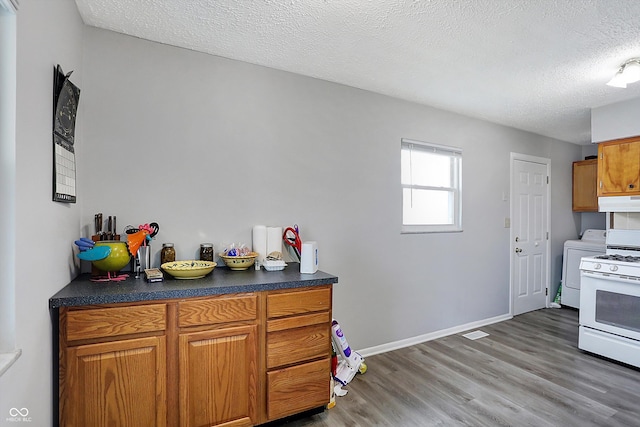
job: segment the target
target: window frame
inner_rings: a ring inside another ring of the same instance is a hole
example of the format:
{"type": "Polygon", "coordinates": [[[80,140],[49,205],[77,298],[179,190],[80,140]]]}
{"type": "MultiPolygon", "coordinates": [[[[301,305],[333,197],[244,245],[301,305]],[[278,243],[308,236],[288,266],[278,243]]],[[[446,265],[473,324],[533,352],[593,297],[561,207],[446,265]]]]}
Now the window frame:
{"type": "MultiPolygon", "coordinates": [[[[462,232],[462,170],[463,150],[458,147],[437,144],[402,138],[400,146],[400,155],[402,156],[403,151],[415,147],[419,147],[419,150],[442,154],[449,156],[453,161],[452,175],[450,178],[453,183],[453,187],[434,187],[411,184],[403,184],[401,178],[400,182],[401,194],[401,234],[431,233],[454,232],[462,232]],[[404,190],[407,189],[425,189],[439,191],[453,192],[453,224],[404,224],[404,190]]],[[[402,176],[402,160],[400,170],[402,176]]]]}

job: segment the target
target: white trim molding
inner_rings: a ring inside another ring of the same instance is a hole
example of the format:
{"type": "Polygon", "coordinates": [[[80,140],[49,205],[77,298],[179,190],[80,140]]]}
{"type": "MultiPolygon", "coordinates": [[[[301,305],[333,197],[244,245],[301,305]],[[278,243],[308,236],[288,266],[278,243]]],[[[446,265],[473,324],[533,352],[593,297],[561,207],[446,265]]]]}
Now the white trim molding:
{"type": "Polygon", "coordinates": [[[358,353],[365,357],[371,356],[419,344],[447,336],[457,334],[469,330],[503,321],[510,320],[513,316],[507,314],[498,316],[449,328],[418,336],[381,345],[358,350],[358,353]]]}
{"type": "Polygon", "coordinates": [[[21,348],[9,353],[0,353],[0,378],[8,369],[20,356],[22,352],[21,348]]]}
{"type": "Polygon", "coordinates": [[[0,0],[0,11],[6,11],[10,13],[16,13],[19,7],[19,0],[0,0]]]}

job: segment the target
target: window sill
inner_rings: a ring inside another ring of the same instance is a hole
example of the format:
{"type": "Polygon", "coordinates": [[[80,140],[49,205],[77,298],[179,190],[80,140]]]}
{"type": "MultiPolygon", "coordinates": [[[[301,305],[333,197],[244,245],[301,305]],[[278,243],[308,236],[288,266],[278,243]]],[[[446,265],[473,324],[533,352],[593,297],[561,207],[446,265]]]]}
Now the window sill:
{"type": "Polygon", "coordinates": [[[2,376],[20,356],[22,352],[21,348],[14,351],[6,353],[0,353],[0,376],[2,376]]]}
{"type": "Polygon", "coordinates": [[[401,234],[416,234],[439,233],[452,233],[463,232],[462,227],[454,226],[409,226],[403,225],[401,229],[401,234]]]}

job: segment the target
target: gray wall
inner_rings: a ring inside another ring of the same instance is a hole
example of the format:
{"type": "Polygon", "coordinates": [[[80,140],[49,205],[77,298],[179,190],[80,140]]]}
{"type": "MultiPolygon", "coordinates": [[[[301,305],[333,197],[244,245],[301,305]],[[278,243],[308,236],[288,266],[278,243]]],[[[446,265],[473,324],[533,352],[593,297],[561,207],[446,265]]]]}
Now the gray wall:
{"type": "Polygon", "coordinates": [[[84,149],[80,157],[84,224],[89,225],[95,212],[118,215],[120,225],[156,221],[162,227],[153,248],[156,263],[161,242],[175,242],[179,259],[194,257],[200,242],[250,242],[253,224],[281,225],[300,224],[304,239],[319,241],[321,269],[338,275],[341,281],[335,288],[334,315],[343,325],[353,347],[362,349],[509,313],[509,230],[504,228],[504,218],[509,216],[509,203],[502,200],[502,193],[509,194],[509,152],[552,158],[552,286],[560,282],[562,243],[580,233],[579,218],[571,213],[571,162],[580,158],[580,147],[439,110],[319,80],[180,49],[96,29],[85,30],[85,75],[83,91],[84,149]],[[399,145],[401,137],[463,147],[464,233],[400,235],[401,195],[399,184],[399,145]]]}
{"type": "Polygon", "coordinates": [[[611,140],[629,137],[640,135],[640,122],[638,118],[640,114],[640,98],[632,99],[591,109],[592,142],[596,143],[611,140]]]}
{"type": "MultiPolygon", "coordinates": [[[[17,425],[8,420],[10,407],[28,408],[32,426],[51,426],[52,388],[51,321],[48,310],[48,299],[76,275],[72,251],[73,240],[79,235],[81,204],[60,204],[51,201],[52,177],[52,139],[51,135],[53,67],[59,63],[66,72],[73,70],[72,79],[82,89],[82,36],[84,27],[73,0],[21,0],[17,18],[17,102],[16,157],[16,280],[15,299],[16,321],[16,344],[24,353],[0,379],[0,425],[17,425]]],[[[82,141],[82,117],[78,126],[78,140],[82,141]]]]}
{"type": "Polygon", "coordinates": [[[195,257],[200,242],[250,242],[252,225],[300,225],[304,239],[319,241],[321,269],[339,275],[340,283],[335,287],[334,316],[341,322],[352,346],[361,350],[509,313],[509,230],[503,227],[510,206],[501,196],[509,193],[509,154],[513,152],[551,158],[552,285],[560,281],[562,243],[580,231],[579,217],[571,213],[571,162],[581,157],[579,146],[340,85],[83,27],[71,0],[21,2],[18,30],[17,275],[17,341],[24,354],[0,380],[0,424],[11,407],[28,407],[35,425],[48,425],[51,414],[51,327],[46,301],[75,275],[78,267],[72,255],[73,239],[89,234],[94,212],[117,216],[120,227],[157,220],[162,228],[153,246],[155,262],[161,242],[175,242],[179,258],[195,257]],[[464,233],[400,235],[401,208],[399,150],[401,137],[463,147],[464,233]],[[74,72],[74,80],[82,90],[78,120],[78,205],[51,203],[51,97],[52,67],[57,63],[74,72]],[[33,220],[44,217],[45,231],[33,220]]]}

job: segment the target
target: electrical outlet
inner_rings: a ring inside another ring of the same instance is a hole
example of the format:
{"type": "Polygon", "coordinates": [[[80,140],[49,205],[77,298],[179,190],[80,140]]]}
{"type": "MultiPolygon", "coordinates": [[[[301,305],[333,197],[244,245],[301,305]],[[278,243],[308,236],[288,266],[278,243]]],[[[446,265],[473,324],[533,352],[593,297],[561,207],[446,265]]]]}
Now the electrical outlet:
{"type": "Polygon", "coordinates": [[[504,228],[510,228],[510,218],[504,218],[504,228]]]}

